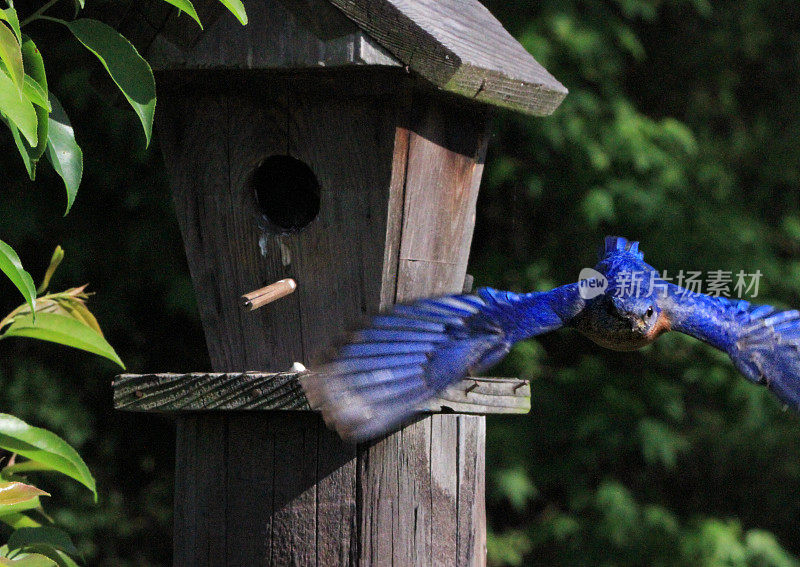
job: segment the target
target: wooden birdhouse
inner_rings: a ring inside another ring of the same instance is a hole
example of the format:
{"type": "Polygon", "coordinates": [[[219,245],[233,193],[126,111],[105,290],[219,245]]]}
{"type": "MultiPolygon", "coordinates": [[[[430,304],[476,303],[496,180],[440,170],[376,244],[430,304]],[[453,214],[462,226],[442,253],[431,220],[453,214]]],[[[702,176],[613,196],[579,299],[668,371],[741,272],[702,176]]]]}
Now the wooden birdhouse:
{"type": "Polygon", "coordinates": [[[538,116],[554,111],[567,90],[531,57],[477,0],[252,0],[245,3],[250,22],[244,28],[214,0],[195,3],[206,28],[201,32],[162,2],[146,2],[119,25],[156,69],[160,95],[157,125],[214,373],[123,375],[115,381],[115,403],[121,409],[173,412],[177,423],[174,555],[175,566],[228,565],[483,565],[485,561],[484,458],[485,413],[528,411],[529,386],[517,379],[470,379],[442,394],[419,419],[387,437],[357,447],[342,442],[307,405],[291,367],[296,362],[308,363],[347,329],[392,303],[463,290],[492,108],[503,107],[538,116]],[[254,311],[243,309],[241,295],[291,277],[297,291],[254,311]]]}

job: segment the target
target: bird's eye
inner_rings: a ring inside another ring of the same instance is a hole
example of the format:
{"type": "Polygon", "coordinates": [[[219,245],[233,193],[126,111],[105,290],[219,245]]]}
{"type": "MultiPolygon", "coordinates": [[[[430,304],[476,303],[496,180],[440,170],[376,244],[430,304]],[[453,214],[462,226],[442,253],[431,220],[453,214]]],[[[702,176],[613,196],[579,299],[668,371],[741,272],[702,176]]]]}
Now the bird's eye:
{"type": "Polygon", "coordinates": [[[651,306],[647,309],[646,314],[646,318],[648,319],[652,317],[654,313],[654,310],[652,306],[651,306]]]}

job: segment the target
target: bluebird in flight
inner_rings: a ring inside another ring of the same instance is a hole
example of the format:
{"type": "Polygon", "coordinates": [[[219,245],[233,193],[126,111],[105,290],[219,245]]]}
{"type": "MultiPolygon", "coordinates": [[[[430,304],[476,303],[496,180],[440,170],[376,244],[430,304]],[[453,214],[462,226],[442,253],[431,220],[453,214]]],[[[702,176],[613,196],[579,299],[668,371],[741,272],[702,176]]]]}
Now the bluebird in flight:
{"type": "Polygon", "coordinates": [[[481,287],[475,295],[455,295],[421,300],[409,305],[396,305],[390,312],[374,317],[370,326],[354,334],[331,362],[301,379],[311,405],[321,410],[325,419],[345,440],[365,441],[388,432],[418,412],[419,405],[439,393],[450,384],[491,367],[505,357],[514,343],[567,326],[575,329],[599,345],[616,350],[635,350],[651,343],[660,335],[671,330],[688,334],[726,352],[749,381],[765,385],[785,404],[800,412],[800,311],[788,311],[691,292],[664,280],[644,260],[637,243],[618,237],[606,237],[595,270],[607,279],[607,290],[593,296],[580,289],[587,281],[568,284],[549,291],[520,294],[481,287]],[[637,273],[638,290],[621,288],[637,273]]]}

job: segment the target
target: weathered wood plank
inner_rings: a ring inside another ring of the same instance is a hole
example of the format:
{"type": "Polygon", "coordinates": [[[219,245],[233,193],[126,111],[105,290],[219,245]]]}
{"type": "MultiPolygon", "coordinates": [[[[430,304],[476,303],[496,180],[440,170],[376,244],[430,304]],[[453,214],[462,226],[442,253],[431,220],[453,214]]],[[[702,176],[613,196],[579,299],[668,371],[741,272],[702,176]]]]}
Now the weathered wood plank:
{"type": "Polygon", "coordinates": [[[402,62],[442,89],[489,104],[507,107],[537,115],[548,115],[556,109],[567,94],[567,89],[551,75],[516,41],[478,0],[329,0],[402,62]]]}
{"type": "Polygon", "coordinates": [[[174,566],[216,567],[218,558],[226,556],[226,535],[232,525],[226,515],[228,493],[226,489],[228,481],[228,455],[226,439],[228,435],[228,415],[220,413],[211,416],[180,416],[177,421],[176,454],[176,470],[182,473],[176,475],[174,509],[176,527],[180,527],[179,536],[174,538],[174,566]]]}
{"type": "Polygon", "coordinates": [[[397,291],[398,302],[406,302],[425,296],[431,296],[463,291],[475,219],[476,205],[488,137],[487,125],[488,109],[444,104],[436,98],[419,92],[415,99],[413,133],[411,137],[406,176],[402,239],[400,250],[397,291]]]}
{"type": "Polygon", "coordinates": [[[316,513],[318,526],[317,541],[317,566],[352,566],[357,564],[358,544],[358,526],[357,505],[358,493],[356,448],[342,441],[336,433],[324,426],[317,415],[319,433],[317,471],[317,496],[316,513]]]}
{"type": "MultiPolygon", "coordinates": [[[[113,384],[115,408],[119,410],[168,412],[226,410],[310,410],[299,380],[300,374],[294,372],[276,373],[245,372],[247,373],[126,374],[118,375],[113,384]]],[[[426,412],[484,414],[505,413],[527,413],[530,408],[530,384],[525,380],[506,378],[490,378],[477,377],[466,379],[449,387],[436,398],[423,405],[420,410],[426,412]]]]}
{"type": "Polygon", "coordinates": [[[205,84],[188,85],[174,92],[167,89],[168,108],[162,112],[162,144],[172,176],[173,193],[212,360],[218,371],[252,368],[287,367],[296,359],[306,363],[345,328],[378,309],[397,106],[403,102],[401,77],[379,74],[355,83],[351,95],[336,80],[312,82],[287,77],[245,87],[233,82],[215,92],[203,92],[205,84]],[[281,237],[262,230],[250,178],[254,169],[267,155],[288,154],[310,164],[320,185],[323,205],[317,219],[302,232],[281,237]],[[296,293],[254,313],[243,312],[237,298],[243,293],[289,276],[299,285],[296,293]],[[378,89],[363,93],[364,82],[373,82],[378,89]]]}
{"type": "MultiPolygon", "coordinates": [[[[409,147],[411,132],[402,125],[398,125],[395,132],[395,137],[392,172],[390,186],[390,194],[388,204],[386,238],[384,250],[381,296],[380,303],[380,310],[384,311],[394,305],[397,291],[397,279],[398,261],[402,234],[406,176],[409,147]]],[[[410,118],[405,114],[399,124],[406,124],[410,118]]]]}
{"type": "Polygon", "coordinates": [[[484,416],[459,415],[458,420],[459,433],[458,442],[458,509],[457,532],[457,558],[454,565],[469,567],[485,567],[487,559],[486,538],[485,482],[486,419],[484,416]]]}
{"type": "Polygon", "coordinates": [[[307,566],[316,565],[317,549],[317,489],[318,427],[322,426],[318,417],[310,414],[302,414],[273,421],[272,433],[275,440],[275,453],[278,457],[274,462],[275,475],[273,488],[274,500],[272,511],[272,548],[269,561],[271,565],[294,565],[307,566]]]}
{"type": "MultiPolygon", "coordinates": [[[[433,417],[426,417],[408,425],[399,431],[397,463],[399,467],[397,513],[393,523],[393,557],[395,566],[406,565],[430,565],[432,550],[433,509],[441,503],[431,489],[431,441],[433,417]]],[[[456,419],[456,416],[446,416],[445,419],[456,419]]],[[[440,532],[439,537],[445,535],[440,532]]]]}
{"type": "MultiPolygon", "coordinates": [[[[486,141],[486,113],[463,109],[416,91],[408,122],[402,125],[410,134],[406,143],[409,152],[394,162],[404,167],[400,239],[396,271],[395,302],[407,302],[419,297],[461,291],[464,285],[473,219],[460,217],[473,213],[486,141]]],[[[457,510],[461,501],[450,485],[442,480],[443,471],[463,466],[458,475],[483,480],[482,461],[475,459],[460,460],[455,452],[449,451],[442,433],[451,432],[462,416],[452,415],[422,416],[399,431],[376,441],[359,451],[359,474],[362,490],[360,509],[362,520],[360,565],[419,565],[456,564],[454,555],[442,558],[441,553],[459,552],[458,531],[485,530],[485,524],[475,515],[457,514],[462,524],[451,522],[436,523],[437,510],[457,510]],[[434,453],[440,462],[433,463],[434,453]]],[[[457,439],[452,440],[452,446],[461,446],[467,439],[482,438],[481,422],[471,421],[456,429],[457,439]]],[[[467,561],[480,566],[473,553],[464,552],[467,561]]],[[[486,534],[475,533],[472,539],[484,539],[486,534]]],[[[513,388],[508,382],[502,387],[513,388]]]]}
{"type": "MultiPolygon", "coordinates": [[[[227,416],[228,427],[224,441],[227,455],[224,467],[227,471],[225,488],[227,524],[237,528],[228,531],[225,539],[227,563],[231,565],[245,565],[255,557],[269,557],[272,549],[273,525],[273,511],[275,504],[275,481],[281,455],[276,450],[274,423],[280,415],[260,416],[256,414],[244,414],[234,415],[219,413],[227,416]]],[[[195,414],[194,419],[202,420],[205,416],[195,414]]],[[[213,511],[216,506],[210,505],[206,508],[213,511]]]]}
{"type": "Polygon", "coordinates": [[[431,490],[437,503],[431,510],[431,555],[429,565],[445,567],[457,564],[458,502],[458,475],[459,421],[452,416],[434,415],[431,419],[431,441],[430,466],[431,490]]]}
{"type": "MultiPolygon", "coordinates": [[[[217,372],[246,368],[287,368],[296,359],[306,363],[347,325],[378,309],[397,108],[404,103],[405,76],[375,72],[354,82],[330,72],[313,80],[293,76],[259,81],[228,76],[222,81],[207,81],[200,77],[173,88],[162,88],[161,141],[172,180],[173,194],[213,366],[217,372]],[[273,154],[290,155],[310,164],[323,191],[319,217],[302,232],[280,237],[262,230],[250,176],[262,159],[273,154]],[[298,292],[253,313],[240,309],[240,294],[289,276],[298,282],[298,292]]],[[[176,567],[199,564],[207,554],[202,544],[225,533],[213,522],[198,523],[198,517],[218,518],[229,532],[246,535],[232,537],[230,555],[241,565],[346,564],[329,558],[357,559],[357,468],[354,448],[331,440],[318,414],[231,412],[206,412],[187,415],[197,425],[196,451],[218,452],[225,446],[229,455],[248,455],[259,463],[218,462],[215,471],[193,465],[189,438],[179,449],[176,485],[206,484],[245,466],[249,480],[234,485],[261,495],[245,506],[234,491],[217,500],[202,499],[202,506],[187,501],[186,491],[176,494],[176,567]],[[226,428],[211,435],[209,430],[215,419],[210,414],[226,416],[226,428]],[[242,506],[256,522],[228,505],[242,506]],[[312,463],[297,474],[297,462],[312,463]],[[253,443],[268,444],[255,449],[253,443]]],[[[236,400],[255,409],[265,394],[291,408],[300,384],[278,380],[266,384],[257,378],[216,383],[209,377],[197,379],[195,392],[178,396],[174,384],[163,383],[162,400],[182,399],[196,409],[206,404],[231,408],[236,400]]],[[[224,539],[209,561],[225,561],[224,539]]]]}

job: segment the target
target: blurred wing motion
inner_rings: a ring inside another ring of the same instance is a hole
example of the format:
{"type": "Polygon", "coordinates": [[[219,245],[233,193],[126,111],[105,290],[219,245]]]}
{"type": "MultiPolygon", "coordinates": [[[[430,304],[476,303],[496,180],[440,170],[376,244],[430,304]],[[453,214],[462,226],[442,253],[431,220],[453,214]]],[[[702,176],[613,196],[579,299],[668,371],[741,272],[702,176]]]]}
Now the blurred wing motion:
{"type": "Polygon", "coordinates": [[[672,328],[707,341],[728,353],[737,368],[751,381],[765,385],[784,403],[796,411],[800,411],[800,312],[795,310],[781,311],[769,305],[755,306],[746,301],[732,301],[721,298],[703,298],[702,302],[687,310],[685,320],[672,328]],[[709,307],[708,300],[712,300],[717,304],[709,307]]]}
{"type": "Polygon", "coordinates": [[[321,410],[325,419],[343,438],[353,441],[367,440],[385,433],[417,412],[419,405],[467,375],[488,368],[503,358],[516,341],[561,327],[559,303],[578,296],[575,284],[548,292],[521,295],[484,288],[475,295],[455,295],[422,300],[410,305],[398,305],[390,312],[373,318],[370,327],[356,333],[331,362],[302,378],[302,383],[311,406],[321,410]]]}

